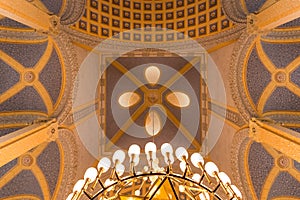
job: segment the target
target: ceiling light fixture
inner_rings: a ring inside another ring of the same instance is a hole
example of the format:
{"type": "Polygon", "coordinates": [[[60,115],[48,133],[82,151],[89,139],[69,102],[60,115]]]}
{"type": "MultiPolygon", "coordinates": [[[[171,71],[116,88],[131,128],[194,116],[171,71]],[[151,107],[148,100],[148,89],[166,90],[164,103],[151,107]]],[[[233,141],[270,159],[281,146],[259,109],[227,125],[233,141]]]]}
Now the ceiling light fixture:
{"type": "Polygon", "coordinates": [[[105,156],[100,160],[96,168],[91,167],[86,170],[84,177],[76,183],[71,194],[67,198],[67,200],[91,199],[108,200],[118,199],[123,200],[128,199],[132,200],[153,199],[153,200],[172,199],[212,200],[217,199],[221,200],[225,199],[236,200],[242,200],[242,194],[236,186],[231,184],[230,178],[224,172],[220,172],[217,166],[212,162],[205,162],[200,153],[193,153],[190,158],[192,166],[188,160],[189,155],[186,149],[182,147],[176,148],[175,155],[179,162],[177,166],[173,154],[173,148],[168,142],[161,145],[160,151],[163,159],[166,163],[166,167],[160,167],[158,162],[156,145],[152,142],[148,142],[143,149],[146,156],[146,164],[141,171],[137,171],[140,160],[141,149],[137,144],[132,144],[128,149],[129,169],[127,173],[124,166],[126,155],[124,151],[120,150],[115,151],[111,160],[105,156]],[[108,174],[105,179],[105,174],[108,174]]]}

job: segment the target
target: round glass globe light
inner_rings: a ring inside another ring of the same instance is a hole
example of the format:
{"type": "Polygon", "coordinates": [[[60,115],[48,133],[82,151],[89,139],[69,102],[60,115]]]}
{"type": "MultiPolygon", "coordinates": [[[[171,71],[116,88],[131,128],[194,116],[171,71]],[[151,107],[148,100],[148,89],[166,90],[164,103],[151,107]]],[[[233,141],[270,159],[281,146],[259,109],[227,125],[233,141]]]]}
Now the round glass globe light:
{"type": "Polygon", "coordinates": [[[99,171],[101,167],[103,171],[103,173],[107,172],[111,165],[111,161],[106,157],[104,157],[101,159],[100,160],[97,166],[97,168],[99,171]]]}
{"type": "Polygon", "coordinates": [[[215,176],[214,173],[218,173],[219,171],[218,167],[212,162],[207,162],[205,165],[205,169],[208,174],[213,177],[215,176]]]}
{"type": "Polygon", "coordinates": [[[66,200],[72,200],[72,199],[74,195],[74,193],[70,193],[72,194],[69,194],[66,200]]]}
{"type": "Polygon", "coordinates": [[[188,154],[187,150],[183,147],[178,147],[175,152],[175,154],[178,160],[179,159],[181,161],[185,160],[183,158],[184,156],[187,160],[188,158],[188,154]]]}
{"type": "Polygon", "coordinates": [[[193,181],[194,179],[194,181],[199,183],[201,178],[200,174],[197,173],[193,174],[192,179],[193,181]]]}
{"type": "Polygon", "coordinates": [[[93,167],[91,167],[87,169],[84,175],[84,180],[88,180],[89,184],[91,182],[94,182],[96,180],[98,173],[97,169],[93,167]]]}
{"type": "Polygon", "coordinates": [[[125,152],[121,150],[118,150],[114,152],[113,157],[112,159],[115,164],[117,159],[119,161],[119,163],[123,163],[125,159],[125,152]]]}
{"type": "Polygon", "coordinates": [[[242,198],[242,195],[240,191],[235,185],[232,185],[230,186],[236,195],[237,197],[242,198]]]}
{"type": "Polygon", "coordinates": [[[231,184],[231,181],[227,174],[223,172],[219,172],[221,173],[218,173],[218,176],[224,185],[231,184]]]}
{"type": "Polygon", "coordinates": [[[191,161],[195,167],[199,168],[199,164],[200,162],[203,166],[204,163],[204,160],[200,153],[194,153],[192,154],[190,160],[191,158],[191,161]]]}
{"type": "Polygon", "coordinates": [[[165,143],[161,145],[161,152],[163,156],[168,156],[165,154],[169,153],[170,155],[173,154],[173,150],[172,146],[168,143],[165,143]]]}
{"type": "Polygon", "coordinates": [[[137,144],[133,144],[129,147],[128,151],[128,155],[131,156],[132,154],[137,155],[141,154],[140,153],[140,148],[137,144]]]}
{"type": "Polygon", "coordinates": [[[77,181],[73,188],[73,193],[78,192],[79,192],[83,189],[85,182],[83,179],[81,179],[77,181]]]}

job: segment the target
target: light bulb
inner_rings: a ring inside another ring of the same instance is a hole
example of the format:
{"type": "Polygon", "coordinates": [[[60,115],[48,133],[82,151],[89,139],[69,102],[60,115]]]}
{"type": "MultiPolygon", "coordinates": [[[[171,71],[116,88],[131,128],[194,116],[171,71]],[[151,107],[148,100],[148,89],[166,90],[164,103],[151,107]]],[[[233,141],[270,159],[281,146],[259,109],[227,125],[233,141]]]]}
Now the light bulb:
{"type": "Polygon", "coordinates": [[[165,144],[162,144],[161,148],[161,152],[163,156],[167,156],[167,153],[171,154],[169,155],[173,154],[173,150],[172,146],[168,143],[163,143],[165,144]]]}
{"type": "Polygon", "coordinates": [[[201,177],[198,173],[194,173],[196,174],[193,174],[192,179],[193,180],[198,183],[200,182],[201,177]]]}
{"type": "Polygon", "coordinates": [[[97,168],[99,171],[101,167],[103,171],[102,171],[103,173],[107,172],[110,167],[111,163],[111,162],[107,157],[103,157],[102,160],[101,158],[97,166],[97,168]]]}
{"type": "Polygon", "coordinates": [[[122,176],[125,170],[125,166],[122,164],[117,164],[116,167],[116,173],[119,175],[117,176],[122,176]]]}
{"type": "Polygon", "coordinates": [[[115,183],[116,182],[110,179],[108,179],[104,182],[104,186],[109,188],[107,188],[107,191],[111,191],[113,188],[114,187],[109,187],[115,183]]]}
{"type": "Polygon", "coordinates": [[[73,190],[74,194],[76,192],[81,192],[82,188],[83,189],[85,182],[83,179],[81,179],[77,181],[73,188],[73,190]]]}
{"type": "Polygon", "coordinates": [[[169,165],[168,160],[169,159],[170,164],[173,164],[175,160],[173,155],[170,155],[169,158],[168,157],[164,157],[165,162],[167,165],[168,163],[169,165]]]}
{"type": "Polygon", "coordinates": [[[212,162],[207,162],[205,165],[205,169],[208,174],[213,177],[215,176],[214,173],[218,173],[219,171],[218,167],[212,162]]]}
{"type": "Polygon", "coordinates": [[[182,194],[185,190],[185,187],[183,185],[179,185],[179,190],[182,194]]]}
{"type": "Polygon", "coordinates": [[[190,156],[192,157],[190,158],[192,163],[195,167],[199,168],[199,163],[203,164],[202,165],[204,164],[204,160],[200,153],[194,153],[190,156]]]}
{"type": "Polygon", "coordinates": [[[124,151],[120,150],[118,150],[114,152],[113,157],[113,161],[116,165],[116,160],[120,161],[119,162],[119,163],[123,163],[125,159],[125,155],[124,151]]]}
{"type": "Polygon", "coordinates": [[[145,146],[145,151],[147,158],[148,161],[150,161],[150,159],[155,160],[156,158],[156,150],[157,152],[156,145],[152,142],[148,142],[145,146]],[[151,155],[150,157],[150,153],[151,151],[151,155]]]}
{"type": "Polygon", "coordinates": [[[140,196],[140,190],[136,190],[135,193],[136,196],[140,196]]]}
{"type": "Polygon", "coordinates": [[[140,155],[140,148],[137,144],[133,144],[129,147],[128,152],[129,157],[131,157],[132,154],[136,155],[140,155]]]}
{"type": "Polygon", "coordinates": [[[218,173],[218,176],[224,185],[231,184],[231,180],[230,179],[227,175],[227,174],[223,172],[219,172],[221,173],[218,173]]]}
{"type": "Polygon", "coordinates": [[[203,192],[199,194],[199,196],[200,200],[210,200],[210,195],[205,191],[203,191],[203,192]]]}
{"type": "Polygon", "coordinates": [[[237,197],[242,198],[242,195],[240,191],[235,185],[232,185],[230,186],[232,190],[233,190],[237,197]]]}
{"type": "Polygon", "coordinates": [[[74,195],[74,193],[70,193],[72,194],[69,194],[66,200],[72,200],[72,199],[74,195]]]}
{"type": "Polygon", "coordinates": [[[175,152],[175,154],[178,160],[183,161],[184,161],[183,157],[186,157],[184,158],[188,159],[188,154],[187,150],[183,147],[178,147],[175,152]]]}
{"type": "Polygon", "coordinates": [[[84,175],[84,180],[88,180],[89,184],[91,182],[94,182],[96,180],[98,173],[99,172],[95,169],[97,168],[91,167],[87,169],[84,175]]]}
{"type": "Polygon", "coordinates": [[[182,161],[181,163],[180,161],[180,168],[182,172],[185,172],[186,168],[186,162],[182,161]]]}

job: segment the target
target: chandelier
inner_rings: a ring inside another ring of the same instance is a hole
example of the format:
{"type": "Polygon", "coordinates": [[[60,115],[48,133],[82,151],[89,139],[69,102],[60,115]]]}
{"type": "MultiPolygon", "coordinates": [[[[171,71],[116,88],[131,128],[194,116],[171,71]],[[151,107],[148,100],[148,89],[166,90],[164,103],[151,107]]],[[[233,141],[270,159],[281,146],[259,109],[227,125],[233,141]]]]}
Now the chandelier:
{"type": "Polygon", "coordinates": [[[140,200],[144,199],[163,200],[173,199],[212,200],[216,199],[223,200],[242,200],[242,194],[236,186],[231,184],[231,180],[224,172],[220,172],[217,166],[212,162],[205,162],[200,153],[193,153],[190,157],[186,149],[182,147],[178,147],[175,152],[176,160],[175,162],[173,148],[168,142],[161,145],[160,151],[166,167],[160,167],[157,155],[157,148],[154,142],[149,142],[145,145],[144,152],[146,156],[145,163],[142,170],[138,171],[139,167],[141,150],[140,146],[133,144],[128,148],[128,170],[125,170],[125,163],[126,155],[124,151],[120,150],[115,151],[111,160],[106,157],[101,158],[96,168],[92,167],[88,168],[85,173],[83,179],[77,181],[72,192],[67,198],[67,200],[89,199],[110,200],[118,199],[123,200],[140,200]]]}

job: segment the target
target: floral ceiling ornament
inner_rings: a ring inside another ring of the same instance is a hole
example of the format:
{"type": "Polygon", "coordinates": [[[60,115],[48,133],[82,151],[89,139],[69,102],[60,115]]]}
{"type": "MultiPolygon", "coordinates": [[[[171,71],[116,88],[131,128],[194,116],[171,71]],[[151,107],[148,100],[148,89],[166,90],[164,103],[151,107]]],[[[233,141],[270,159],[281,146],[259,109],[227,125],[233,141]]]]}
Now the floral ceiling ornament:
{"type": "MultiPolygon", "coordinates": [[[[154,110],[150,110],[146,117],[145,122],[145,128],[147,133],[151,136],[155,136],[161,131],[163,127],[162,123],[161,118],[158,112],[154,110]]],[[[173,91],[165,95],[165,100],[173,106],[177,107],[182,108],[186,107],[190,105],[190,99],[188,95],[182,92],[178,91],[173,91]]],[[[119,98],[118,101],[121,106],[125,108],[129,108],[137,104],[142,98],[137,93],[133,91],[123,93],[119,98]]],[[[161,76],[161,72],[159,68],[155,66],[150,66],[145,69],[144,75],[151,88],[152,87],[157,86],[159,80],[161,76]]],[[[160,89],[149,89],[147,93],[144,96],[144,100],[148,102],[149,107],[154,106],[157,104],[162,104],[163,93],[158,90],[160,89]]]]}

